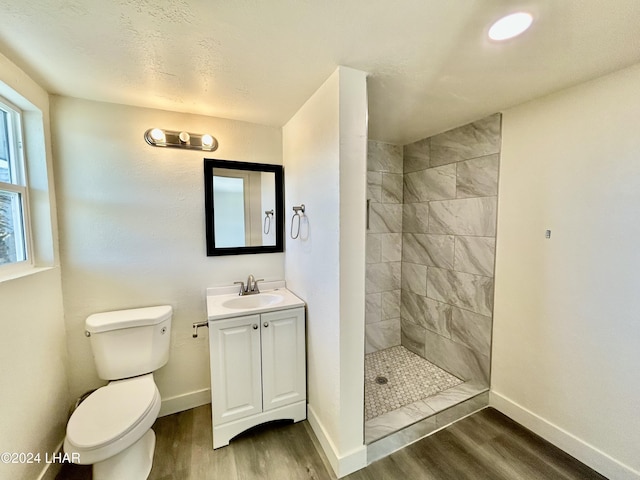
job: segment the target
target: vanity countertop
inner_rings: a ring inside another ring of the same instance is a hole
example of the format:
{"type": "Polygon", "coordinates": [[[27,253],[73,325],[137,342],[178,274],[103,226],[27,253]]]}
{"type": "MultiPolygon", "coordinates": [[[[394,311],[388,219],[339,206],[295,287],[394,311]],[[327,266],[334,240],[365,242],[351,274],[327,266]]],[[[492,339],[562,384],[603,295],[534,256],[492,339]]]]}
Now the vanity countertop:
{"type": "Polygon", "coordinates": [[[274,281],[270,282],[260,282],[260,294],[238,295],[238,285],[207,288],[207,315],[209,322],[217,320],[286,309],[304,306],[305,302],[285,288],[285,281],[274,281]]]}

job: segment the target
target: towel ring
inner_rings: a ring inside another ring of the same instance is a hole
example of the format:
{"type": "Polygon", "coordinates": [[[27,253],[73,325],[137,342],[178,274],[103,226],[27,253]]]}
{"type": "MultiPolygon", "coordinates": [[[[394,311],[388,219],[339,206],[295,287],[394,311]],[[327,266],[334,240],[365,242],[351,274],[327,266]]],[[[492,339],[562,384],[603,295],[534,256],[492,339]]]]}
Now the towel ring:
{"type": "Polygon", "coordinates": [[[265,234],[269,234],[271,225],[271,218],[274,214],[274,210],[273,209],[271,210],[265,211],[265,217],[263,227],[263,233],[265,234]]]}
{"type": "Polygon", "coordinates": [[[292,239],[298,239],[300,232],[300,226],[301,218],[305,213],[305,205],[301,204],[300,206],[293,206],[294,213],[292,217],[290,235],[292,239]],[[295,236],[294,233],[294,224],[297,216],[297,226],[295,236]]]}

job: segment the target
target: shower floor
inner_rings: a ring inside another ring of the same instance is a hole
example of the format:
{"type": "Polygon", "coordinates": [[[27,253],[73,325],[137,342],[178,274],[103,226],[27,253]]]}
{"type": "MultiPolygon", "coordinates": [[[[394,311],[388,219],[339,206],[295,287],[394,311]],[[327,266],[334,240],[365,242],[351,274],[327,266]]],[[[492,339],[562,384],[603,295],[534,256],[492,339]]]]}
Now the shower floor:
{"type": "Polygon", "coordinates": [[[463,381],[401,346],[396,346],[365,355],[365,422],[380,416],[464,383],[463,381]]]}

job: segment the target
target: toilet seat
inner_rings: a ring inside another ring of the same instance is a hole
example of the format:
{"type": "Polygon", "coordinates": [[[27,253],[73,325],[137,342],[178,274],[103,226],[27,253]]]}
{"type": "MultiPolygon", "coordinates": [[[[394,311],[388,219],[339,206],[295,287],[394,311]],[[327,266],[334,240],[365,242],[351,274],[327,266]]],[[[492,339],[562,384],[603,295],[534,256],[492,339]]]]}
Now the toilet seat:
{"type": "Polygon", "coordinates": [[[131,445],[141,438],[156,420],[160,407],[160,396],[151,374],[123,380],[114,381],[92,393],[75,411],[69,420],[65,442],[65,453],[80,453],[80,463],[89,464],[98,462],[118,453],[131,445]]]}

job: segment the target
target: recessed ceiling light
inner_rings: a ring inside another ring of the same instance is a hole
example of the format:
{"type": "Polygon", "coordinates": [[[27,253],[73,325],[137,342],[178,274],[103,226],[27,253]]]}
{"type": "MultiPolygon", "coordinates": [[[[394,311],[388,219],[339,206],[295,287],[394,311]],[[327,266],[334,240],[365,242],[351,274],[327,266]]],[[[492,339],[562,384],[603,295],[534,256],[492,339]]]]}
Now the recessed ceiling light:
{"type": "Polygon", "coordinates": [[[509,39],[519,35],[525,31],[531,26],[533,19],[531,14],[524,12],[518,12],[501,18],[494,23],[489,30],[488,35],[493,40],[500,41],[509,39]]]}

